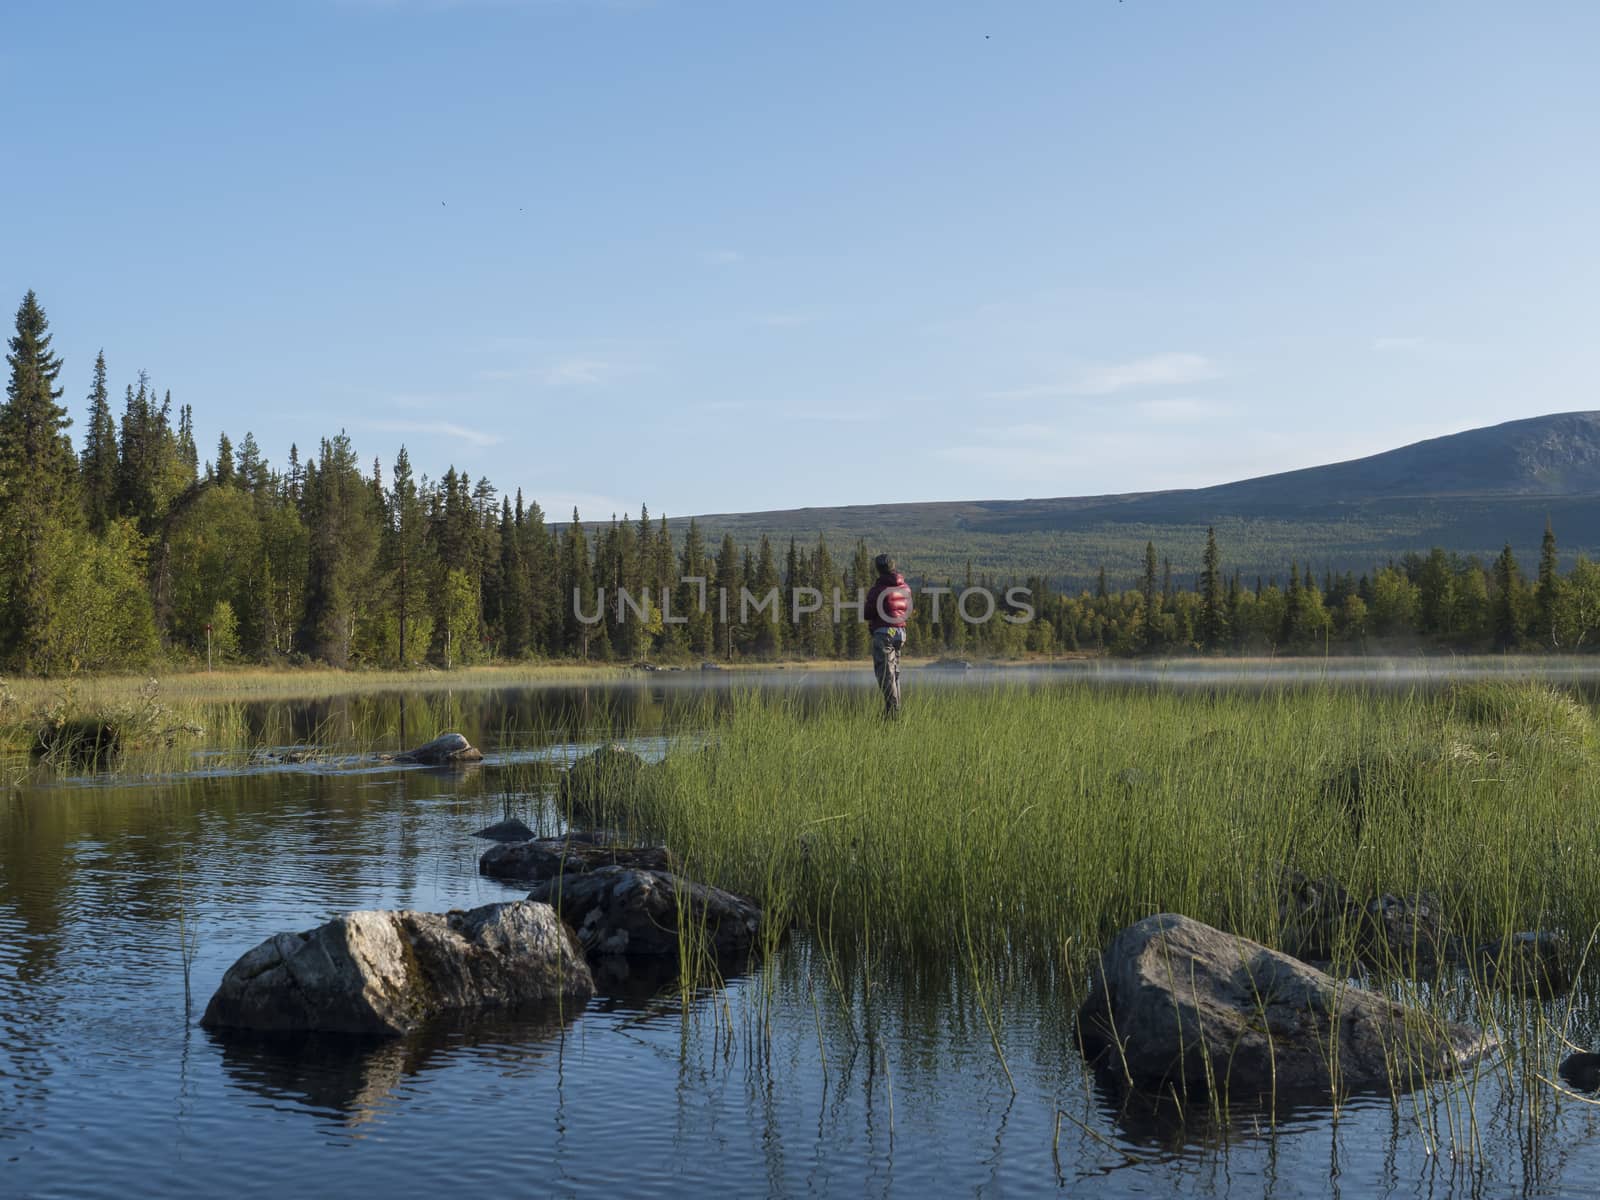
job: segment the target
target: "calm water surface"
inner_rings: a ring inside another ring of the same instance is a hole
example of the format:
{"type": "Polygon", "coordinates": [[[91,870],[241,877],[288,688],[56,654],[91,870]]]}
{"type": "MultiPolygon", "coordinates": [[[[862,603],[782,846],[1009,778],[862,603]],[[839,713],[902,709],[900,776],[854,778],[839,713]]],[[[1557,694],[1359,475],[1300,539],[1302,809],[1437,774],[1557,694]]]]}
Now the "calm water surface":
{"type": "MultiPolygon", "coordinates": [[[[997,1058],[981,1011],[960,977],[845,953],[831,970],[803,934],[762,967],[685,1001],[672,980],[640,974],[573,1012],[468,1020],[400,1041],[369,1045],[329,1038],[268,1045],[212,1037],[195,1022],[226,966],[272,931],[306,929],[350,908],[461,908],[523,894],[477,875],[474,830],[509,813],[555,828],[541,800],[539,762],[564,761],[620,733],[649,755],[715,727],[698,679],[684,677],[600,687],[353,698],[249,707],[252,738],[270,745],[340,738],[345,758],[324,764],[248,764],[239,755],[199,752],[151,777],[37,777],[0,795],[0,1196],[425,1195],[480,1189],[531,1195],[954,1195],[1467,1196],[1600,1194],[1600,1109],[1570,1102],[1542,1118],[1542,1136],[1531,1140],[1511,1104],[1487,1085],[1475,1100],[1485,1152],[1471,1165],[1430,1150],[1426,1127],[1464,1109],[1460,1094],[1441,1093],[1395,1111],[1386,1099],[1347,1107],[1336,1122],[1322,1110],[1241,1114],[1224,1129],[1203,1115],[1131,1110],[1087,1074],[1073,1047],[1069,1004],[1049,981],[1015,985],[1003,998],[1002,1043],[1016,1092],[997,1058]],[[480,768],[458,773],[374,765],[358,752],[420,740],[448,727],[461,729],[490,756],[480,768]],[[185,995],[181,929],[195,934],[191,1005],[185,995]]],[[[740,683],[808,692],[829,680],[778,674],[740,683]]]]}

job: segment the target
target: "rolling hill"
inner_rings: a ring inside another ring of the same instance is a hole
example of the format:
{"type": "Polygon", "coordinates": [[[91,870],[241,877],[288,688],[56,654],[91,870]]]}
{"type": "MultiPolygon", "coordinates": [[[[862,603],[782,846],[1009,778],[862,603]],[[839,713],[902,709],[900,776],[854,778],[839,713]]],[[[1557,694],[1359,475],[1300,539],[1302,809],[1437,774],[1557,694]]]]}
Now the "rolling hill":
{"type": "Polygon", "coordinates": [[[1215,526],[1226,565],[1246,575],[1286,575],[1291,559],[1316,570],[1364,570],[1405,553],[1437,547],[1489,560],[1508,541],[1529,569],[1548,517],[1560,541],[1565,563],[1577,553],[1600,554],[1600,410],[1529,418],[1428,440],[1358,459],[1203,488],[1089,497],[878,505],[701,515],[696,519],[711,540],[726,532],[751,545],[764,534],[781,543],[825,536],[837,556],[863,537],[872,548],[891,547],[913,575],[959,578],[968,569],[1010,577],[1043,574],[1063,587],[1091,584],[1103,564],[1113,583],[1128,583],[1139,573],[1147,540],[1171,560],[1180,579],[1197,568],[1207,526],[1215,526]]]}

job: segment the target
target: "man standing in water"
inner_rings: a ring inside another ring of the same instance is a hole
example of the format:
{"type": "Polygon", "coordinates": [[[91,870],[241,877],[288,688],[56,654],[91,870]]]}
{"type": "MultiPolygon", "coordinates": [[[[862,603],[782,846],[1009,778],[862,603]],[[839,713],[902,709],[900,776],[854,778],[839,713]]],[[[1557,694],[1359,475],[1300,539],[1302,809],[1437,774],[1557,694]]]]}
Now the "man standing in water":
{"type": "Polygon", "coordinates": [[[906,622],[911,606],[910,591],[893,558],[886,554],[879,554],[874,562],[878,577],[866,595],[863,615],[870,628],[875,676],[884,696],[886,716],[897,716],[900,707],[899,660],[906,641],[906,622]]]}

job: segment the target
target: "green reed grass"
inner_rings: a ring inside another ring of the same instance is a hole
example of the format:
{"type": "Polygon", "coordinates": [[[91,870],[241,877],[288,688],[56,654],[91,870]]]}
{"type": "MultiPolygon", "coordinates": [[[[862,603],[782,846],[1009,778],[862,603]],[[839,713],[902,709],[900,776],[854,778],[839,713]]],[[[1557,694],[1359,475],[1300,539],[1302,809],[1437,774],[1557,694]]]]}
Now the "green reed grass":
{"type": "Polygon", "coordinates": [[[1563,928],[1580,940],[1600,921],[1600,876],[1590,869],[1600,838],[1591,816],[1600,797],[1593,723],[1585,707],[1550,687],[1489,683],[1429,695],[1366,693],[1313,688],[1205,695],[1079,687],[926,691],[896,724],[878,721],[865,697],[843,693],[807,705],[795,698],[741,697],[705,752],[670,755],[655,779],[595,816],[663,838],[681,856],[686,873],[773,902],[805,924],[880,940],[897,950],[1037,970],[1078,969],[1114,931],[1156,911],[1176,911],[1275,945],[1281,933],[1277,883],[1284,867],[1339,879],[1356,898],[1430,891],[1440,896],[1455,937],[1472,946],[1523,929],[1563,928]]]}
{"type": "Polygon", "coordinates": [[[926,981],[929,994],[957,989],[969,997],[1005,1074],[1005,1007],[1021,988],[1037,993],[1048,1012],[1076,1002],[1094,955],[1116,930],[1155,912],[1177,911],[1277,946],[1286,941],[1280,887],[1286,868],[1339,881],[1355,900],[1433,893],[1444,916],[1443,946],[1373,944],[1356,916],[1335,933],[1335,975],[1361,974],[1412,1010],[1390,1066],[1394,1111],[1431,1152],[1481,1160],[1481,1120],[1505,1121],[1530,1138],[1542,1137],[1557,1103],[1554,1067],[1570,1044],[1570,1013],[1589,999],[1586,981],[1563,998],[1530,992],[1515,972],[1488,973],[1477,949],[1520,930],[1562,930],[1580,952],[1600,924],[1600,880],[1590,866],[1599,850],[1600,751],[1590,710],[1571,695],[1544,685],[1493,681],[1424,693],[1361,692],[1305,686],[1250,694],[1012,685],[921,693],[898,723],[883,723],[862,694],[740,697],[704,747],[682,748],[636,786],[599,789],[583,818],[672,846],[683,874],[754,896],[768,908],[770,930],[790,921],[809,928],[815,950],[807,979],[827,996],[857,996],[870,1023],[874,974],[886,957],[926,981]],[[1500,1039],[1500,1055],[1453,1079],[1430,1078],[1425,1067],[1441,1018],[1472,1021],[1500,1039]],[[1451,964],[1435,973],[1423,960],[1448,947],[1451,964]]]}

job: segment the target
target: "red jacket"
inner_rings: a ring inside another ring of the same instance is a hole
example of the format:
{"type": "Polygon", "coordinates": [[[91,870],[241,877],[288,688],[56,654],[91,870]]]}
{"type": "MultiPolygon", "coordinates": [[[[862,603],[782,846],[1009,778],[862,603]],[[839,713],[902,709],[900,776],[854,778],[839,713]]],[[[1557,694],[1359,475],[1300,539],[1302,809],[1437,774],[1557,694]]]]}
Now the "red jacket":
{"type": "Polygon", "coordinates": [[[897,572],[888,576],[880,576],[866,594],[864,608],[864,618],[868,623],[871,630],[886,628],[904,628],[911,608],[911,595],[904,576],[897,572]]]}

